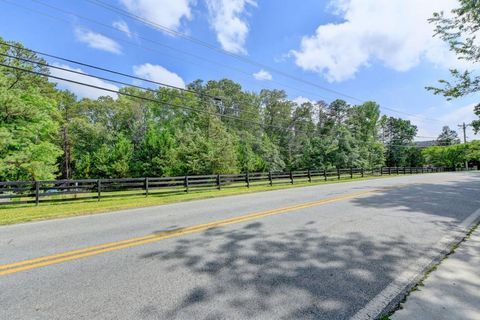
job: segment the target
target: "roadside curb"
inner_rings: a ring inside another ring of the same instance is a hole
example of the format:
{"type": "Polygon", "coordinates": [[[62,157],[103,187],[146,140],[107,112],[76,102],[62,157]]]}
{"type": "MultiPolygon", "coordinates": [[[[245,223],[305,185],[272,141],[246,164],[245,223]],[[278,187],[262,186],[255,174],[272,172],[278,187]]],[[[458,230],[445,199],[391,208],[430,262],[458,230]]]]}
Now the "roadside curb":
{"type": "Polygon", "coordinates": [[[425,276],[431,269],[437,265],[457,246],[464,241],[467,236],[480,222],[480,208],[468,217],[454,230],[449,234],[443,237],[436,246],[432,247],[431,251],[439,252],[434,255],[426,255],[420,259],[415,266],[405,271],[375,297],[363,308],[350,318],[352,320],[377,319],[388,316],[398,308],[411,291],[425,276]]]}

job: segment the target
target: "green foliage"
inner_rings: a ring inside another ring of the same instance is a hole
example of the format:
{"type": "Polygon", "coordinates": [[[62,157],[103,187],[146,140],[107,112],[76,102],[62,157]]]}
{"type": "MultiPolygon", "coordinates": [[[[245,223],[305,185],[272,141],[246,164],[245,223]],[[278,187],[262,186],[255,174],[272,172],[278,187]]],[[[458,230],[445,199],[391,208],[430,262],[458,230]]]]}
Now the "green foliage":
{"type": "Polygon", "coordinates": [[[39,90],[31,87],[20,89],[11,86],[11,78],[0,74],[0,180],[22,180],[51,179],[55,177],[58,170],[57,163],[57,158],[60,154],[60,150],[56,145],[58,126],[56,120],[58,116],[54,101],[40,94],[39,90]]]}
{"type": "MultiPolygon", "coordinates": [[[[480,36],[480,1],[476,0],[459,0],[459,7],[453,9],[450,15],[437,11],[429,21],[435,25],[435,35],[440,37],[444,41],[449,44],[450,50],[454,52],[459,59],[468,61],[472,64],[476,64],[480,63],[480,42],[478,41],[480,36]]],[[[449,100],[475,93],[480,92],[480,74],[467,70],[450,69],[453,80],[438,80],[442,87],[440,88],[430,86],[426,88],[435,94],[440,94],[444,96],[449,100]]],[[[480,132],[480,119],[472,122],[475,133],[480,132]]],[[[480,117],[480,104],[474,108],[475,114],[480,117]]]]}
{"type": "Polygon", "coordinates": [[[416,147],[413,141],[417,133],[417,129],[416,126],[412,125],[409,120],[405,120],[398,118],[389,117],[383,116],[381,120],[382,134],[382,139],[384,140],[386,149],[386,162],[387,166],[413,166],[419,163],[418,158],[418,153],[415,151],[416,147]]]}
{"type": "Polygon", "coordinates": [[[466,144],[455,144],[457,145],[443,146],[436,146],[425,148],[422,152],[426,163],[435,166],[444,166],[450,168],[455,168],[463,166],[467,157],[467,153],[469,146],[466,144]]]}
{"type": "MultiPolygon", "coordinates": [[[[148,99],[135,98],[121,94],[114,98],[106,96],[95,99],[77,99],[71,92],[59,90],[44,77],[17,72],[7,68],[0,68],[0,180],[71,178],[105,178],[226,173],[356,167],[370,168],[385,165],[420,165],[424,157],[412,144],[417,129],[408,121],[394,118],[380,117],[380,107],[374,102],[353,106],[342,100],[336,100],[329,104],[322,101],[298,104],[289,100],[286,93],[280,90],[262,90],[259,94],[242,90],[240,85],[228,79],[204,82],[197,80],[187,86],[193,93],[167,88],[146,91],[131,87],[123,87],[120,92],[148,99]]],[[[41,62],[40,58],[23,50],[12,50],[3,45],[0,50],[9,54],[41,62]]],[[[2,63],[45,72],[49,70],[10,58],[2,63]]]]}
{"type": "Polygon", "coordinates": [[[466,159],[467,161],[476,163],[478,167],[480,164],[480,142],[478,139],[467,144],[466,159]]]}
{"type": "Polygon", "coordinates": [[[474,112],[479,118],[478,120],[473,120],[471,124],[474,130],[474,131],[476,135],[479,131],[480,132],[480,103],[474,107],[474,112]]]}
{"type": "MultiPolygon", "coordinates": [[[[447,15],[443,12],[436,12],[429,21],[435,25],[435,35],[439,37],[449,44],[450,50],[454,52],[459,59],[466,60],[475,63],[480,63],[480,46],[478,42],[478,37],[480,30],[480,2],[477,0],[459,0],[459,7],[454,9],[447,15]]],[[[480,91],[480,75],[475,75],[468,71],[460,71],[452,68],[451,73],[455,83],[445,80],[438,81],[443,85],[443,88],[427,87],[436,94],[441,94],[449,99],[467,95],[476,92],[480,91]]]]}

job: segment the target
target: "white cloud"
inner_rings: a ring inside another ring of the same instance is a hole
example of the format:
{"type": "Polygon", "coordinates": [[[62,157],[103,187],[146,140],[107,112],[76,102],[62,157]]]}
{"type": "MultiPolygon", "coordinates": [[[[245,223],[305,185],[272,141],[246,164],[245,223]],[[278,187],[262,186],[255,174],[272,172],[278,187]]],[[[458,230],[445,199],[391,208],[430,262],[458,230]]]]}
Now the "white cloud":
{"type": "MultiPolygon", "coordinates": [[[[417,126],[418,130],[417,135],[426,138],[419,138],[416,140],[432,140],[430,137],[436,138],[440,134],[442,127],[446,125],[457,132],[463,142],[463,131],[457,126],[464,122],[468,124],[479,117],[473,113],[475,103],[468,104],[460,107],[454,108],[447,103],[447,104],[441,107],[431,108],[416,117],[404,117],[417,126]],[[435,118],[439,120],[439,122],[430,121],[421,117],[431,117],[431,114],[438,113],[441,112],[444,114],[435,118]]],[[[480,139],[480,134],[475,135],[471,127],[467,127],[467,140],[480,139]]]]}
{"type": "Polygon", "coordinates": [[[119,20],[112,23],[112,26],[117,29],[123,32],[127,35],[128,38],[132,38],[133,35],[129,28],[128,24],[124,21],[123,20],[119,20]]]}
{"type": "Polygon", "coordinates": [[[121,3],[132,13],[152,22],[176,31],[180,28],[183,19],[191,19],[192,17],[190,5],[193,0],[121,0],[121,3]]]}
{"type": "Polygon", "coordinates": [[[175,73],[170,71],[159,65],[155,65],[148,63],[147,63],[133,67],[133,71],[136,76],[148,79],[154,81],[159,82],[178,87],[185,88],[185,82],[180,76],[175,73]]]}
{"type": "MultiPolygon", "coordinates": [[[[77,97],[81,98],[85,98],[96,99],[101,96],[111,96],[112,98],[116,98],[117,94],[112,92],[106,91],[85,86],[66,81],[50,78],[50,81],[55,82],[74,93],[77,97]]],[[[86,76],[86,75],[77,74],[66,71],[53,68],[50,68],[50,75],[63,78],[67,78],[71,80],[89,84],[94,86],[103,87],[112,90],[118,91],[120,89],[118,87],[112,84],[96,78],[86,76]]],[[[85,74],[85,72],[78,68],[73,68],[67,65],[53,63],[53,66],[59,67],[70,70],[76,71],[85,74]]]]}
{"type": "Polygon", "coordinates": [[[80,28],[76,28],[75,33],[76,39],[82,42],[87,44],[89,47],[117,54],[121,54],[121,48],[119,44],[115,41],[101,34],[92,31],[87,29],[80,28]]]}
{"type": "Polygon", "coordinates": [[[264,80],[272,80],[272,76],[269,72],[262,69],[261,70],[253,74],[253,77],[257,80],[263,81],[264,80]]]}
{"type": "Polygon", "coordinates": [[[310,103],[314,104],[314,101],[311,100],[307,98],[302,96],[299,96],[292,100],[293,102],[300,106],[304,103],[310,103]]]}
{"type": "Polygon", "coordinates": [[[256,2],[253,0],[206,0],[208,11],[209,11],[211,28],[217,33],[217,38],[223,49],[233,53],[237,53],[246,54],[246,50],[244,47],[249,30],[249,26],[245,20],[246,10],[247,5],[256,6],[256,2]]]}
{"type": "Polygon", "coordinates": [[[405,71],[410,69],[425,60],[442,67],[460,67],[468,65],[456,59],[443,41],[433,36],[433,26],[426,20],[432,16],[433,11],[442,11],[448,12],[458,5],[457,0],[437,0],[434,5],[429,1],[407,0],[333,0],[330,7],[334,13],[340,16],[344,21],[340,23],[331,23],[320,25],[314,35],[303,37],[299,49],[292,51],[296,64],[303,69],[316,72],[325,76],[328,81],[342,81],[353,78],[362,67],[367,67],[376,61],[380,61],[387,67],[399,71],[405,71]]]}

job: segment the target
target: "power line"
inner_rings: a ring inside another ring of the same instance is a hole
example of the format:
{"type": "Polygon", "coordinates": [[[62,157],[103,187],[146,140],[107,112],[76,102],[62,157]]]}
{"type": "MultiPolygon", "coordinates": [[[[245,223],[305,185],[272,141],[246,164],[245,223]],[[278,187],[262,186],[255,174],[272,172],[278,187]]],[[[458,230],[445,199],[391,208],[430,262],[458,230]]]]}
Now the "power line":
{"type": "MultiPolygon", "coordinates": [[[[109,10],[138,21],[146,25],[155,27],[173,35],[175,35],[187,40],[232,57],[243,62],[265,69],[296,81],[301,82],[325,91],[362,103],[366,101],[365,99],[361,99],[348,94],[319,85],[311,81],[306,80],[277,69],[241,55],[234,53],[202,40],[185,34],[171,29],[167,27],[129,12],[99,0],[84,0],[86,1],[109,10]]],[[[443,121],[436,119],[424,117],[387,107],[382,107],[382,108],[390,111],[428,120],[439,122],[443,122],[443,121]]],[[[42,2],[38,0],[33,0],[31,1],[42,2]]]]}
{"type": "MultiPolygon", "coordinates": [[[[241,77],[247,81],[251,81],[252,74],[240,69],[202,57],[168,45],[159,42],[154,40],[137,35],[137,38],[169,49],[208,63],[246,75],[249,78],[241,77]]],[[[82,16],[73,12],[59,8],[58,7],[35,0],[31,0],[39,4],[60,12],[101,26],[123,34],[124,32],[117,27],[111,26],[87,17],[82,16]]],[[[322,101],[326,98],[317,93],[315,93],[284,84],[272,79],[267,81],[277,84],[282,87],[288,88],[292,90],[319,97],[322,101]]],[[[172,56],[165,53],[165,52],[143,46],[123,39],[112,37],[114,39],[140,48],[145,50],[154,51],[164,55],[170,56],[174,59],[180,59],[176,56],[172,56]]],[[[53,19],[65,20],[45,13],[37,10],[4,0],[0,0],[21,8],[38,14],[47,16],[53,19]]],[[[187,62],[194,64],[193,62],[182,60],[180,61],[187,62]]],[[[260,87],[254,81],[256,87],[260,87]]]]}
{"type": "MultiPolygon", "coordinates": [[[[183,88],[151,80],[131,75],[124,73],[101,67],[96,66],[78,61],[65,58],[30,49],[24,48],[11,44],[4,42],[0,40],[0,44],[6,45],[16,49],[23,50],[34,53],[40,55],[84,66],[94,69],[118,75],[159,85],[160,86],[178,90],[180,91],[192,93],[209,97],[215,100],[223,100],[219,97],[206,94],[202,94],[196,91],[183,88]]],[[[26,62],[35,63],[53,68],[71,72],[87,76],[92,76],[85,73],[55,66],[23,58],[0,53],[0,55],[16,59],[22,60],[26,62]]],[[[119,84],[123,84],[131,86],[135,85],[127,84],[122,82],[118,82],[119,84]]],[[[103,80],[105,80],[102,77],[96,77],[103,80]]]]}
{"type": "MultiPolygon", "coordinates": [[[[302,130],[294,129],[290,127],[286,127],[271,125],[243,119],[234,116],[203,110],[199,110],[192,107],[184,106],[162,101],[117,90],[111,89],[74,80],[48,74],[36,71],[0,63],[0,66],[17,70],[41,76],[47,77],[80,85],[104,91],[152,102],[159,103],[170,107],[183,109],[194,112],[199,112],[240,121],[243,122],[258,125],[261,127],[268,127],[285,130],[293,130],[300,133],[310,134],[302,130]]],[[[71,73],[98,79],[114,83],[125,85],[152,92],[158,92],[152,89],[134,85],[107,78],[90,75],[81,72],[47,64],[23,58],[7,55],[0,52],[0,55],[20,60],[26,62],[60,70],[71,73]]],[[[389,147],[423,147],[414,144],[408,145],[391,144],[387,143],[385,145],[389,147]]],[[[440,143],[435,144],[440,146],[440,143]]]]}
{"type": "MultiPolygon", "coordinates": [[[[169,103],[155,99],[107,88],[101,86],[89,84],[82,82],[57,76],[55,76],[40,72],[0,63],[0,66],[17,70],[41,76],[47,77],[80,85],[129,97],[157,103],[160,103],[169,107],[183,109],[194,112],[198,112],[236,120],[247,123],[258,125],[261,127],[270,127],[285,130],[293,130],[297,132],[308,134],[307,132],[289,127],[284,127],[265,124],[249,120],[242,119],[238,117],[223,114],[204,110],[199,110],[192,107],[185,106],[169,103]]],[[[128,85],[128,84],[111,79],[86,74],[73,70],[49,65],[31,60],[11,56],[0,53],[1,55],[44,66],[58,69],[72,73],[99,79],[106,81],[128,85]]],[[[421,148],[425,148],[408,141],[408,144],[393,144],[385,143],[385,147],[421,148]]],[[[154,89],[131,85],[134,87],[144,90],[156,92],[154,89]]],[[[437,142],[436,146],[442,145],[442,143],[437,142]]]]}
{"type": "MultiPolygon", "coordinates": [[[[259,63],[237,54],[229,52],[219,47],[199,39],[187,35],[160,25],[146,19],[139,17],[129,17],[139,21],[144,24],[157,25],[157,28],[161,29],[165,28],[165,31],[169,30],[169,32],[183,38],[193,40],[197,43],[202,43],[208,47],[211,46],[211,49],[227,54],[250,64],[263,68],[292,79],[319,88],[319,89],[363,103],[365,100],[351,96],[347,94],[324,87],[310,81],[305,80],[276,69],[272,67],[259,63]]],[[[124,33],[117,28],[77,14],[67,10],[65,10],[38,0],[30,0],[44,6],[102,26],[120,32],[124,33]]],[[[138,36],[140,39],[160,45],[207,62],[211,63],[243,73],[250,76],[252,75],[236,68],[215,62],[181,50],[144,37],[138,36]]],[[[429,118],[406,112],[383,106],[380,108],[393,112],[410,116],[415,118],[443,123],[443,121],[437,119],[429,118]]],[[[30,8],[27,8],[16,3],[12,3],[5,0],[0,0],[20,7],[58,20],[58,18],[30,8]]],[[[304,90],[280,83],[274,80],[268,80],[270,81],[284,87],[314,95],[319,95],[304,90]]],[[[118,10],[123,11],[123,15],[134,15],[116,7],[103,3],[104,5],[116,8],[118,10]]],[[[137,44],[132,44],[142,48],[155,51],[154,49],[143,47],[137,44]]],[[[117,38],[117,40],[125,42],[125,41],[117,38]]]]}
{"type": "MultiPolygon", "coordinates": [[[[95,69],[127,77],[138,80],[146,81],[184,92],[188,92],[196,95],[202,98],[207,97],[212,98],[216,102],[218,101],[223,102],[222,98],[204,93],[169,85],[139,77],[119,72],[109,69],[69,59],[21,47],[4,42],[0,40],[0,44],[6,45],[11,47],[46,56],[80,65],[86,66],[95,69]]],[[[154,92],[156,92],[155,90],[132,84],[99,76],[96,76],[62,67],[44,63],[6,54],[0,53],[0,56],[3,56],[19,60],[30,63],[34,63],[40,65],[51,68],[90,77],[123,85],[137,88],[154,92]]],[[[257,116],[257,113],[246,110],[242,110],[242,113],[257,116]]]]}
{"type": "MultiPolygon", "coordinates": [[[[163,83],[128,74],[82,62],[38,51],[14,45],[0,40],[0,44],[41,55],[87,67],[98,70],[122,76],[155,84],[184,92],[189,92],[201,97],[208,97],[216,101],[224,102],[222,98],[208,94],[163,83]]],[[[70,72],[84,76],[96,78],[101,80],[108,81],[123,85],[156,92],[155,90],[128,83],[99,76],[95,76],[85,73],[53,65],[35,61],[23,58],[0,53],[0,55],[11,58],[20,60],[31,63],[35,63],[40,65],[59,70],[70,72]]],[[[257,115],[257,114],[244,109],[242,113],[257,115]]]]}
{"type": "MultiPolygon", "coordinates": [[[[247,123],[258,125],[261,127],[268,127],[285,130],[292,130],[296,132],[300,132],[305,134],[309,134],[304,131],[287,127],[271,125],[266,124],[244,119],[237,117],[233,116],[205,110],[199,110],[192,107],[184,106],[158,100],[133,94],[96,85],[86,83],[62,77],[50,75],[45,73],[40,72],[0,63],[0,66],[17,70],[37,75],[55,79],[72,83],[96,89],[108,92],[152,102],[160,103],[169,107],[183,109],[194,112],[198,112],[225,118],[236,120],[247,123]]],[[[154,90],[137,86],[136,87],[146,90],[154,91],[154,90]]],[[[105,81],[117,82],[115,80],[107,79],[105,81]]],[[[72,72],[73,70],[63,69],[68,72],[72,72]]],[[[95,76],[90,75],[92,78],[98,78],[95,76]]]]}
{"type": "MultiPolygon", "coordinates": [[[[297,77],[267,65],[258,62],[241,55],[229,51],[205,41],[171,29],[167,27],[124,10],[112,5],[96,0],[84,0],[86,1],[134,20],[141,22],[141,23],[161,30],[189,41],[221,53],[235,58],[240,61],[259,67],[292,79],[318,88],[322,90],[360,102],[364,102],[364,100],[356,98],[347,94],[321,86],[317,84],[297,77]]],[[[38,0],[31,0],[37,2],[42,2],[38,0]]]]}

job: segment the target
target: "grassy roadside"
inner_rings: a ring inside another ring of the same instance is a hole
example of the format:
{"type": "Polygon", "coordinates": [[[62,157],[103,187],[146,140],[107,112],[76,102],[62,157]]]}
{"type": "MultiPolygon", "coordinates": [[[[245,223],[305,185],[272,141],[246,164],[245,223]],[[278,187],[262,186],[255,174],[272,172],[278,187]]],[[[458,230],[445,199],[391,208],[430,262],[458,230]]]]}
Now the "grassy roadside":
{"type": "Polygon", "coordinates": [[[41,203],[38,207],[33,204],[0,205],[0,225],[5,225],[33,221],[51,219],[63,217],[93,214],[98,213],[127,209],[145,207],[178,202],[249,193],[301,187],[317,185],[331,184],[386,178],[394,176],[371,176],[369,177],[337,180],[333,179],[326,181],[321,180],[309,182],[297,182],[293,185],[287,184],[250,186],[250,188],[242,187],[231,188],[219,190],[209,190],[193,191],[189,193],[183,193],[164,195],[166,194],[150,194],[147,198],[143,195],[139,195],[123,197],[105,198],[98,201],[95,199],[90,199],[70,201],[63,201],[48,203],[41,203]]]}

